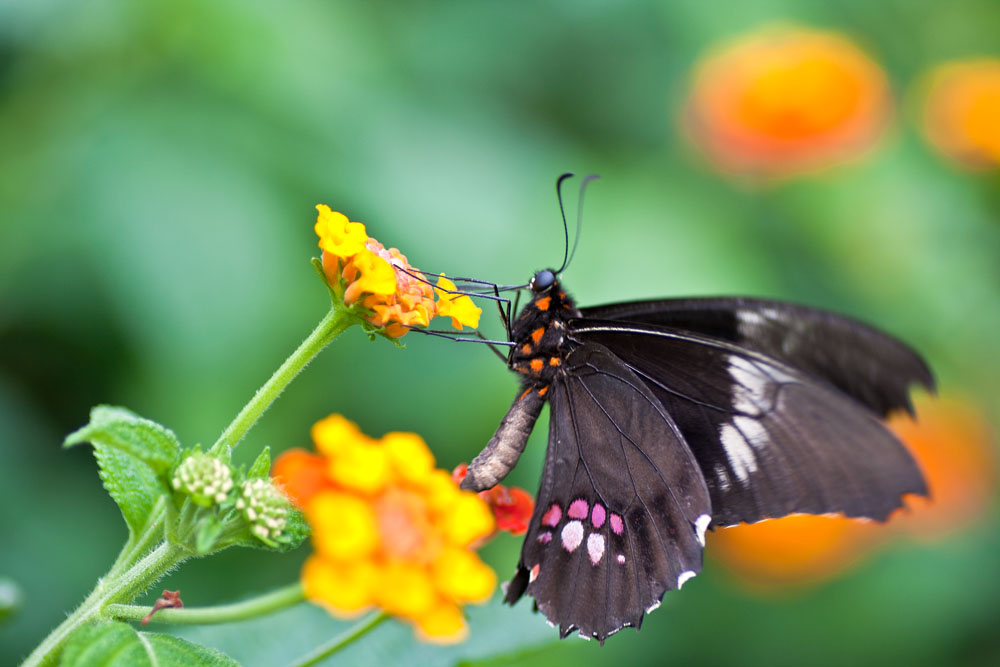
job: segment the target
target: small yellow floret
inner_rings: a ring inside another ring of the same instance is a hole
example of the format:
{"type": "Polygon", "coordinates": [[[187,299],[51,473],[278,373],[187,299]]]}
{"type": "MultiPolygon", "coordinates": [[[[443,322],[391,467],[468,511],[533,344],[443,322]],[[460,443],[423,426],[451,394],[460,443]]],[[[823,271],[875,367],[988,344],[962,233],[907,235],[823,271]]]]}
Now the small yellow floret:
{"type": "Polygon", "coordinates": [[[461,642],[468,636],[468,628],[461,610],[459,606],[449,602],[443,602],[438,605],[415,620],[417,628],[422,639],[434,643],[445,644],[461,642]]]}
{"type": "Polygon", "coordinates": [[[330,562],[313,555],[303,564],[302,581],[305,594],[307,598],[323,603],[331,612],[340,617],[354,617],[364,612],[374,604],[373,592],[378,580],[376,568],[369,562],[364,561],[350,564],[339,562],[330,562]]]}
{"type": "Polygon", "coordinates": [[[435,460],[429,449],[421,437],[413,433],[393,432],[385,435],[382,441],[392,469],[399,478],[410,483],[418,483],[428,477],[434,468],[435,460]]]}
{"type": "Polygon", "coordinates": [[[386,450],[378,443],[371,444],[356,442],[351,446],[344,449],[329,463],[330,478],[337,484],[345,488],[372,495],[382,490],[389,481],[390,471],[386,450]]]}
{"type": "Polygon", "coordinates": [[[365,227],[362,223],[350,222],[346,216],[341,213],[332,211],[328,206],[321,204],[316,206],[318,213],[317,221],[314,227],[315,232],[320,238],[318,245],[326,252],[344,259],[356,254],[365,248],[365,244],[368,239],[365,227]]]}
{"type": "Polygon", "coordinates": [[[496,576],[492,569],[485,565],[476,554],[466,549],[450,547],[438,556],[433,567],[433,574],[436,588],[448,598],[458,602],[484,602],[491,596],[496,587],[496,576]]]}
{"type": "Polygon", "coordinates": [[[493,532],[495,525],[492,513],[488,505],[475,493],[463,491],[458,494],[441,518],[442,529],[448,541],[458,546],[466,547],[478,540],[486,537],[493,532]]]}
{"type": "Polygon", "coordinates": [[[389,262],[368,250],[364,249],[352,258],[353,267],[362,274],[354,280],[345,290],[344,299],[345,303],[352,304],[364,293],[384,295],[394,295],[397,288],[395,271],[389,262]]]}
{"type": "Polygon", "coordinates": [[[437,306],[437,314],[441,316],[450,317],[454,328],[461,329],[465,326],[477,328],[482,310],[474,304],[470,297],[466,295],[458,295],[448,292],[456,290],[456,285],[451,281],[440,275],[437,284],[436,292],[438,297],[437,306]]]}
{"type": "Polygon", "coordinates": [[[352,495],[330,491],[325,491],[314,496],[305,508],[307,517],[313,529],[312,540],[317,551],[325,557],[345,561],[360,561],[374,552],[378,545],[379,541],[376,517],[371,505],[358,497],[352,495]]]}
{"type": "Polygon", "coordinates": [[[338,414],[334,414],[314,424],[311,430],[311,435],[318,451],[328,457],[333,457],[357,442],[370,442],[370,438],[362,433],[356,424],[338,414]]]}
{"type": "Polygon", "coordinates": [[[397,561],[388,563],[379,573],[379,583],[376,595],[379,605],[388,612],[411,618],[416,618],[430,610],[438,600],[431,577],[426,568],[407,562],[397,561]]]}

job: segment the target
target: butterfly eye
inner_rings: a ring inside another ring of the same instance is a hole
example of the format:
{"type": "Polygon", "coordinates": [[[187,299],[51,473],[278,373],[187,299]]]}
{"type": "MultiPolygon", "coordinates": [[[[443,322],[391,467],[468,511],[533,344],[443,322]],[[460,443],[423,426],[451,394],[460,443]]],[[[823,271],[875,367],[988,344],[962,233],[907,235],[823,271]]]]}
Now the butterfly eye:
{"type": "Polygon", "coordinates": [[[531,282],[531,288],[533,292],[540,292],[550,287],[555,281],[555,274],[550,270],[545,269],[536,273],[531,282]]]}

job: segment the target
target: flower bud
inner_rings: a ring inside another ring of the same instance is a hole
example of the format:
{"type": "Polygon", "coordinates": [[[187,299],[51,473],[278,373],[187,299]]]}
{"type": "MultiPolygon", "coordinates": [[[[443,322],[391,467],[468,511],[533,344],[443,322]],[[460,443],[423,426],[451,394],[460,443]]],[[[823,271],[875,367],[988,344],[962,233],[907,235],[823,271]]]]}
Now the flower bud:
{"type": "Polygon", "coordinates": [[[228,465],[217,459],[201,452],[196,452],[183,460],[174,473],[172,484],[174,489],[190,496],[194,503],[206,507],[224,502],[233,487],[232,473],[228,465]]]}

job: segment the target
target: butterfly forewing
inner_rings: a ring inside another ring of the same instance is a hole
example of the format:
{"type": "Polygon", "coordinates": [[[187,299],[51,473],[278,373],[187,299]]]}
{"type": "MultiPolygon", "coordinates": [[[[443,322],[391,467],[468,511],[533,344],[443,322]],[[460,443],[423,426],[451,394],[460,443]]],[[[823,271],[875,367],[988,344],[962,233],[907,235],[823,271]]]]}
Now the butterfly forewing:
{"type": "Polygon", "coordinates": [[[810,375],[828,382],[883,417],[896,408],[912,411],[908,389],[914,383],[933,389],[934,379],[925,362],[911,349],[897,340],[861,322],[825,311],[795,304],[770,300],[738,297],[670,299],[615,304],[586,308],[581,311],[584,318],[635,322],[689,331],[732,343],[779,360],[810,375]]]}
{"type": "Polygon", "coordinates": [[[582,343],[601,343],[643,380],[678,426],[700,467],[711,494],[714,524],[729,525],[798,513],[839,513],[882,520],[902,504],[903,493],[926,493],[926,485],[913,459],[889,431],[863,405],[829,385],[766,355],[714,338],[649,325],[595,320],[576,320],[570,323],[571,336],[582,343]]]}
{"type": "Polygon", "coordinates": [[[534,515],[526,537],[517,574],[508,589],[507,601],[513,602],[526,591],[535,598],[539,609],[566,634],[574,630],[601,640],[622,627],[639,625],[644,611],[657,604],[665,591],[676,588],[701,569],[704,533],[711,513],[708,492],[697,464],[675,424],[648,387],[616,357],[600,345],[587,344],[569,353],[562,372],[550,386],[551,419],[548,451],[534,515]]]}

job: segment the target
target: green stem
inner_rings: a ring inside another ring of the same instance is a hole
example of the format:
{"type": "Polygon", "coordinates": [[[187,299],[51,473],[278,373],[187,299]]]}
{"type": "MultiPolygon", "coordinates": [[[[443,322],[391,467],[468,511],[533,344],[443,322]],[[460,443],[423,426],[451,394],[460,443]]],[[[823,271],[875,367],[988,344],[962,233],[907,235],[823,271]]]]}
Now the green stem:
{"type": "Polygon", "coordinates": [[[314,665],[344,648],[365,635],[389,617],[383,611],[372,615],[348,630],[315,649],[314,651],[295,662],[291,663],[289,667],[306,667],[314,665]]]}
{"type": "Polygon", "coordinates": [[[271,404],[312,359],[349,326],[355,322],[355,318],[342,308],[333,307],[312,332],[275,372],[271,377],[255,394],[220,436],[210,451],[217,454],[229,447],[235,447],[271,404]]]}
{"type": "MultiPolygon", "coordinates": [[[[156,612],[152,620],[157,622],[182,625],[223,623],[245,620],[270,613],[301,602],[305,599],[301,583],[297,582],[265,594],[235,603],[201,608],[165,609],[156,612]]],[[[105,615],[117,620],[130,621],[140,621],[148,615],[152,607],[146,606],[119,604],[113,604],[106,608],[105,615]]]]}
{"type": "Polygon", "coordinates": [[[187,557],[187,552],[181,547],[164,542],[145,557],[119,576],[102,578],[94,589],[79,607],[48,635],[28,657],[21,667],[32,667],[52,664],[68,637],[79,627],[103,616],[105,608],[109,604],[133,599],[187,557]]]}
{"type": "Polygon", "coordinates": [[[167,518],[167,505],[169,501],[167,496],[161,496],[154,506],[141,532],[132,536],[123,548],[108,574],[106,578],[116,577],[122,572],[132,567],[136,561],[148,552],[164,538],[164,523],[167,518]]]}

